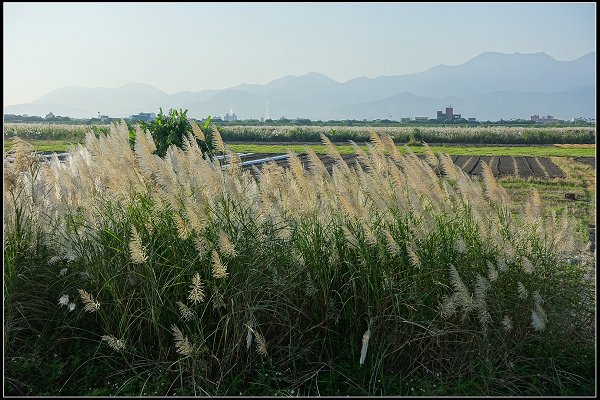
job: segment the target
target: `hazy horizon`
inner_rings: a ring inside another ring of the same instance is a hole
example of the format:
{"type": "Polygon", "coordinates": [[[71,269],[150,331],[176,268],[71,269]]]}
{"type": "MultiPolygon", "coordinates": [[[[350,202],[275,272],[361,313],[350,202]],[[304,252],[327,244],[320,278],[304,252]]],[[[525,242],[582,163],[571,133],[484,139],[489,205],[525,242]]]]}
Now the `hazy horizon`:
{"type": "Polygon", "coordinates": [[[3,105],[31,102],[58,88],[74,86],[117,88],[129,83],[144,83],[170,94],[183,91],[218,90],[245,83],[264,84],[287,75],[297,76],[312,72],[321,73],[338,82],[345,82],[353,78],[418,73],[438,65],[459,65],[484,52],[517,53],[545,53],[557,60],[570,61],[595,51],[595,3],[456,3],[452,4],[390,3],[201,3],[4,3],[4,90],[3,105]]]}

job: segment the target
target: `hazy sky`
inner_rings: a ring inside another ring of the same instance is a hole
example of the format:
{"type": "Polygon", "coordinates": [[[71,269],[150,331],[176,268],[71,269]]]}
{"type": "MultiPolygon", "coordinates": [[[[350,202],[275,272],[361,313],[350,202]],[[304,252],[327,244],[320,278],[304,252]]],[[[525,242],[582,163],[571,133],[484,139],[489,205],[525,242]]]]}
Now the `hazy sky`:
{"type": "Polygon", "coordinates": [[[66,86],[106,87],[117,88],[129,82],[147,83],[169,93],[187,90],[221,89],[243,83],[265,83],[283,76],[319,72],[341,82],[360,76],[395,75],[422,71],[439,64],[458,65],[486,51],[532,53],[542,51],[559,60],[573,60],[596,49],[595,3],[413,3],[250,3],[3,3],[4,105],[30,102],[55,89],[66,86]]]}

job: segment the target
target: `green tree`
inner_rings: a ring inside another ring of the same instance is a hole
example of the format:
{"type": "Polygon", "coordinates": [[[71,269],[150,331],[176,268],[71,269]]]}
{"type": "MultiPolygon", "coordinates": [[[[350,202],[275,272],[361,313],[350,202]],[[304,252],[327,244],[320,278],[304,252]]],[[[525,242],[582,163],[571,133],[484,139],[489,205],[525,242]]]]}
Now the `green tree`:
{"type": "Polygon", "coordinates": [[[140,121],[140,126],[142,130],[150,132],[157,148],[156,154],[163,158],[166,154],[167,150],[170,145],[175,145],[182,148],[184,137],[191,133],[195,138],[203,154],[207,155],[212,159],[214,147],[208,133],[208,129],[210,122],[210,117],[208,117],[204,126],[199,132],[195,132],[192,126],[192,122],[187,119],[187,110],[182,110],[170,109],[168,115],[164,115],[161,107],[158,115],[154,120],[147,122],[140,121]]]}

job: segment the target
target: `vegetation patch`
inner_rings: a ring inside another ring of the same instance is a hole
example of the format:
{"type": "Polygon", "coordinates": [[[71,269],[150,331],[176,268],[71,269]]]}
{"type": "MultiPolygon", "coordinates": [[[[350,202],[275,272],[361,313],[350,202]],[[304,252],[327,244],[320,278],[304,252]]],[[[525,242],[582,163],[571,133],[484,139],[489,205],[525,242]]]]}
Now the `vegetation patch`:
{"type": "Polygon", "coordinates": [[[321,137],[328,156],[335,161],[330,173],[310,147],[307,152],[309,168],[305,169],[296,154],[289,153],[289,169],[267,164],[255,179],[213,129],[212,138],[218,158],[206,155],[190,132],[179,147],[170,145],[162,158],[150,133],[137,133],[132,144],[127,125],[112,125],[108,135],[87,135],[85,145],[73,150],[66,161],[39,162],[26,142],[15,140],[13,160],[4,162],[4,304],[5,392],[10,395],[413,395],[593,395],[595,386],[595,253],[588,252],[588,238],[578,230],[576,218],[566,209],[559,213],[547,208],[536,187],[518,205],[485,164],[479,179],[467,175],[448,157],[422,145],[425,158],[401,153],[390,137],[370,133],[371,147],[352,147],[366,168],[352,170],[326,136],[321,137]]]}

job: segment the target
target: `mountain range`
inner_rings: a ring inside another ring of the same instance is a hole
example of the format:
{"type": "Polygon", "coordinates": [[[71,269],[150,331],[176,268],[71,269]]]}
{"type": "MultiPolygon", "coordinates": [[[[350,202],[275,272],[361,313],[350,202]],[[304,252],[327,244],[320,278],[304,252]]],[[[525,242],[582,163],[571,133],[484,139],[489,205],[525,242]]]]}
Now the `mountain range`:
{"type": "Polygon", "coordinates": [[[64,87],[53,91],[30,103],[4,106],[4,114],[46,115],[49,111],[56,115],[84,118],[94,117],[99,113],[113,117],[126,117],[141,112],[157,112],[160,106],[166,112],[169,108],[188,109],[189,117],[222,116],[232,109],[240,119],[267,117],[306,118],[314,120],[345,119],[399,119],[403,117],[425,116],[435,118],[436,112],[452,104],[455,113],[481,120],[493,120],[519,118],[529,119],[532,114],[551,115],[559,119],[596,118],[596,52],[591,52],[573,61],[559,61],[542,52],[530,54],[486,52],[462,64],[454,66],[440,65],[418,73],[371,78],[360,77],[341,83],[322,74],[313,72],[300,76],[286,76],[264,84],[243,84],[221,90],[187,91],[169,94],[149,85],[138,83],[129,83],[119,88],[64,87]]]}

